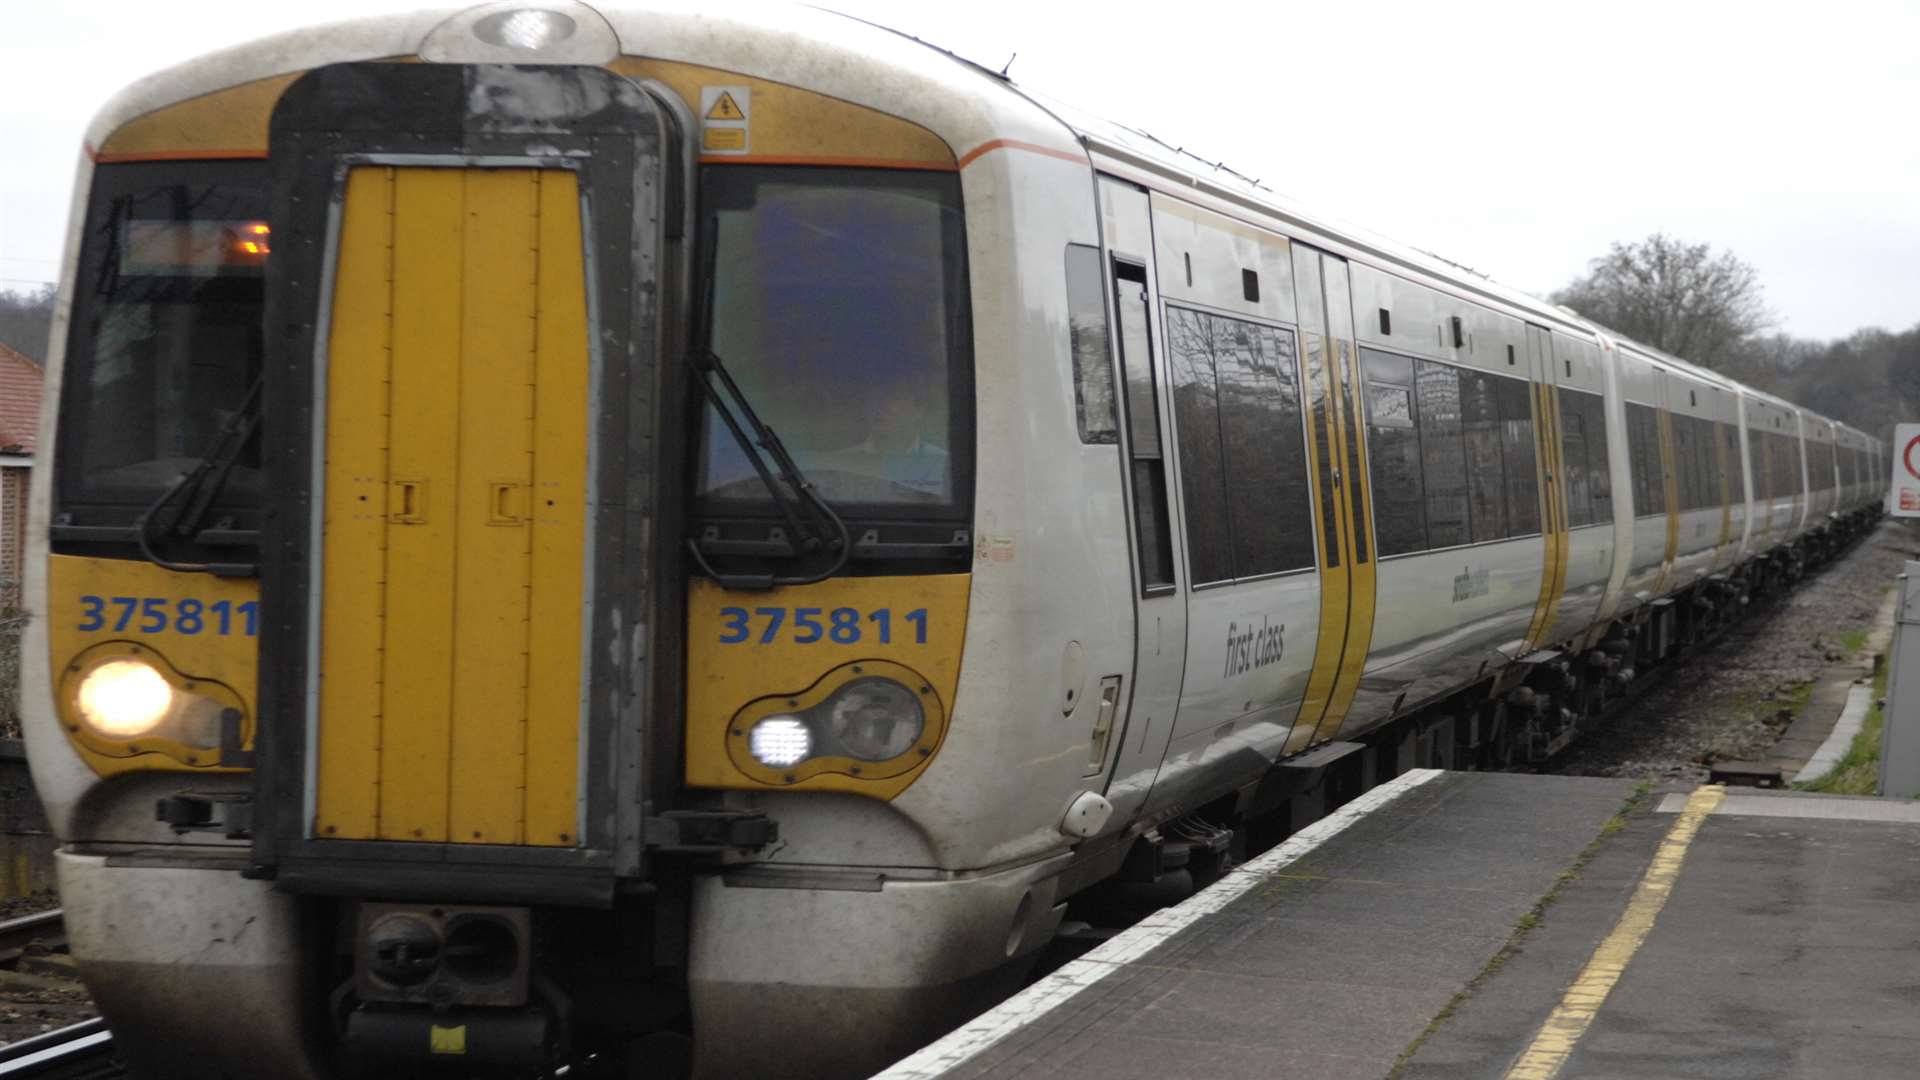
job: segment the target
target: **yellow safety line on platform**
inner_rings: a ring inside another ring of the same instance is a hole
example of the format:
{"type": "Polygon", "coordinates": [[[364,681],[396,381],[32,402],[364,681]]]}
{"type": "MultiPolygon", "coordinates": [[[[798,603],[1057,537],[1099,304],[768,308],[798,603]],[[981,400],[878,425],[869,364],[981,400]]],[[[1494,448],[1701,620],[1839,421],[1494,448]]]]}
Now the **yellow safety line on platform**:
{"type": "Polygon", "coordinates": [[[1560,1071],[1596,1016],[1599,1009],[1648,935],[1675,886],[1686,852],[1704,820],[1720,804],[1726,793],[1723,785],[1697,788],[1664,839],[1617,924],[1596,950],[1527,1049],[1505,1074],[1506,1080],[1550,1080],[1560,1071]]]}

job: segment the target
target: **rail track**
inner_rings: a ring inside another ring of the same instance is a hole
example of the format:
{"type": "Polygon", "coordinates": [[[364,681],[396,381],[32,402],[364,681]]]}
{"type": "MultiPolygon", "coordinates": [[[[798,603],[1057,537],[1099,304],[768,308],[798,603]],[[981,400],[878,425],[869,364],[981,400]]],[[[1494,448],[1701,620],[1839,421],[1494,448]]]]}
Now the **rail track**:
{"type": "MultiPolygon", "coordinates": [[[[69,1026],[0,1046],[0,1078],[44,1078],[48,1080],[81,1080],[87,1078],[124,1076],[113,1057],[111,1035],[102,1019],[96,1017],[69,1026]]],[[[0,967],[17,967],[23,959],[37,951],[58,952],[67,947],[62,910],[58,908],[0,921],[0,967]]]]}

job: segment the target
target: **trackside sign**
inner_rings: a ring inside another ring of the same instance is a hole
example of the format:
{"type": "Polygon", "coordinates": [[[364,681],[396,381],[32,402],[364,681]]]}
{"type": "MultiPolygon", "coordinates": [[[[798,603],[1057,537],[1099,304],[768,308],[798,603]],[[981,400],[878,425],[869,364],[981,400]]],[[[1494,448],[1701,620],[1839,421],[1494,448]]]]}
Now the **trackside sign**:
{"type": "Polygon", "coordinates": [[[1896,517],[1920,517],[1920,423],[1903,423],[1896,426],[1892,467],[1890,510],[1896,517]]]}

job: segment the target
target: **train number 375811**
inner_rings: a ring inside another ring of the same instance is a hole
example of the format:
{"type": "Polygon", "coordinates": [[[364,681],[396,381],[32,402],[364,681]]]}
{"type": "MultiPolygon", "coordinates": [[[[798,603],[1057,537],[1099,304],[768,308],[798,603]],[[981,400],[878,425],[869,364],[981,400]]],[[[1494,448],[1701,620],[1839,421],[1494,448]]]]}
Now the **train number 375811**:
{"type": "Polygon", "coordinates": [[[81,619],[76,629],[82,632],[135,632],[143,634],[177,633],[190,636],[205,633],[227,636],[237,633],[252,637],[258,633],[258,602],[250,600],[237,604],[225,599],[209,603],[191,598],[141,597],[83,595],[79,599],[82,606],[81,619]]]}
{"type": "Polygon", "coordinates": [[[928,611],[921,607],[897,617],[891,608],[882,608],[864,613],[855,608],[765,607],[724,607],[719,610],[723,623],[719,640],[720,644],[739,644],[755,641],[759,644],[774,644],[785,631],[792,643],[803,645],[824,642],[847,645],[860,643],[870,635],[880,645],[892,644],[895,633],[912,633],[913,644],[926,644],[928,637],[928,611]]]}

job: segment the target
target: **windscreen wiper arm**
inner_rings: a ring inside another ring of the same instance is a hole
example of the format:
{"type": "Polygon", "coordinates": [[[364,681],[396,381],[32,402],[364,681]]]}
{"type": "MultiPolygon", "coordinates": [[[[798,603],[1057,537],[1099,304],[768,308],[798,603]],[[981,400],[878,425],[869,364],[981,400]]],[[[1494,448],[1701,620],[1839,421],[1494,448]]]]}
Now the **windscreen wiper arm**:
{"type": "Polygon", "coordinates": [[[136,534],[142,554],[155,565],[176,572],[205,572],[221,577],[250,577],[258,574],[258,563],[183,563],[165,559],[153,549],[154,532],[170,537],[191,538],[198,534],[200,525],[248,443],[254,438],[260,424],[263,377],[257,375],[237,411],[227,420],[209,452],[162,494],[136,522],[136,534]],[[168,506],[175,507],[169,515],[168,506]]]}
{"type": "Polygon", "coordinates": [[[688,545],[699,567],[723,587],[731,589],[766,589],[778,586],[811,584],[832,577],[843,569],[851,554],[851,534],[841,516],[821,497],[813,483],[806,478],[773,429],[760,419],[717,352],[690,353],[689,359],[710,404],[728,428],[798,541],[801,553],[811,554],[825,549],[834,552],[833,561],[819,573],[802,576],[724,573],[711,566],[696,540],[688,538],[688,545]]]}

